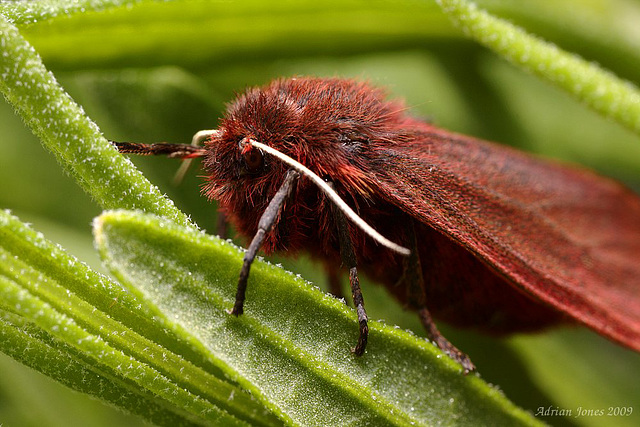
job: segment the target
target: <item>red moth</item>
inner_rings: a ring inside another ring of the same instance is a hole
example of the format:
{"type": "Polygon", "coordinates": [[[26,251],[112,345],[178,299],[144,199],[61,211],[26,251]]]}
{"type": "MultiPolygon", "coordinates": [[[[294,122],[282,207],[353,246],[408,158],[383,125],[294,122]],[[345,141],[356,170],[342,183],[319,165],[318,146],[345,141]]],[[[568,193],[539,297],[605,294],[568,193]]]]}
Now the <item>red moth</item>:
{"type": "Polygon", "coordinates": [[[277,80],[264,87],[251,89],[230,104],[218,130],[203,133],[208,136],[204,148],[178,144],[146,144],[116,143],[120,151],[142,154],[167,154],[178,158],[203,157],[206,180],[202,193],[217,201],[242,235],[253,237],[240,278],[233,314],[242,314],[248,271],[257,250],[296,252],[305,250],[325,264],[334,278],[342,265],[347,266],[360,325],[360,338],[354,352],[363,354],[367,338],[367,318],[357,276],[356,266],[386,286],[402,303],[417,310],[430,338],[468,371],[474,368],[469,358],[449,343],[438,331],[431,318],[492,333],[532,331],[563,322],[581,323],[620,344],[640,352],[640,197],[619,184],[591,172],[543,160],[503,146],[448,132],[409,116],[401,103],[386,101],[384,92],[355,80],[303,78],[277,80]],[[409,249],[380,245],[346,217],[317,185],[275,155],[279,152],[297,161],[329,183],[337,193],[361,218],[390,240],[409,249]]]}

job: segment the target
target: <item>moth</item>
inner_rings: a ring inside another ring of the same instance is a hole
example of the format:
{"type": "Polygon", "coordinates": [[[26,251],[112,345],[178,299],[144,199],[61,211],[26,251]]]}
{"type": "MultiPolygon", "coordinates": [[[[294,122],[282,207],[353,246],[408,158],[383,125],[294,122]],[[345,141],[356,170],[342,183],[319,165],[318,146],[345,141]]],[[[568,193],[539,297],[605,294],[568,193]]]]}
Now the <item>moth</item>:
{"type": "Polygon", "coordinates": [[[508,147],[447,131],[411,116],[401,102],[387,100],[385,92],[366,83],[346,78],[280,78],[261,88],[251,88],[230,103],[218,129],[199,132],[193,140],[203,140],[205,145],[114,143],[122,153],[163,154],[182,159],[202,157],[205,176],[202,193],[217,202],[240,234],[252,239],[240,275],[233,315],[242,315],[250,266],[259,248],[266,253],[306,251],[325,265],[335,286],[343,267],[347,269],[359,323],[359,338],[353,353],[363,355],[368,337],[367,315],[358,279],[358,269],[383,284],[402,304],[417,311],[430,339],[468,371],[474,370],[473,362],[438,331],[433,318],[461,327],[497,334],[533,331],[561,323],[579,323],[626,347],[640,351],[640,197],[622,185],[590,171],[539,158],[508,147]]]}

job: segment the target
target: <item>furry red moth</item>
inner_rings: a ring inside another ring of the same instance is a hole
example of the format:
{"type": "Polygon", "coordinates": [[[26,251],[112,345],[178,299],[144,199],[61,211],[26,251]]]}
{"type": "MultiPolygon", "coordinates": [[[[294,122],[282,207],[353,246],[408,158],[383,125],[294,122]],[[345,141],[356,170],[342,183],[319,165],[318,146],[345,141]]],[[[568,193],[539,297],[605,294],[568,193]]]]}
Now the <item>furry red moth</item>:
{"type": "Polygon", "coordinates": [[[443,130],[408,115],[402,103],[386,100],[384,92],[365,83],[345,79],[295,78],[274,81],[265,87],[250,89],[230,104],[218,130],[199,133],[196,140],[204,136],[206,145],[114,143],[122,153],[165,154],[179,158],[202,157],[206,178],[202,193],[217,201],[240,233],[253,238],[241,271],[233,314],[242,314],[249,269],[257,251],[295,253],[304,249],[325,264],[335,285],[341,266],[347,267],[361,332],[354,352],[361,356],[367,343],[367,317],[357,275],[357,267],[386,286],[403,304],[416,310],[431,339],[468,371],[475,369],[469,358],[441,336],[431,317],[453,324],[498,334],[536,330],[564,322],[581,324],[624,346],[640,352],[640,197],[616,182],[581,169],[537,158],[510,148],[443,130]],[[375,229],[395,243],[383,244],[351,221],[307,175],[299,173],[302,165],[328,183],[346,204],[375,229]]]}

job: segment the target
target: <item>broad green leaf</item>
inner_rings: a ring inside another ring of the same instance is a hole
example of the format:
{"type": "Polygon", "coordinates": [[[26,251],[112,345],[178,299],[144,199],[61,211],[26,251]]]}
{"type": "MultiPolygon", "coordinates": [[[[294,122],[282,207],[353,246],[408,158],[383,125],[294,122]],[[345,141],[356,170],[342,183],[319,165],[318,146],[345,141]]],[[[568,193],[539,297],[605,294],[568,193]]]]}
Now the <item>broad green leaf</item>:
{"type": "Polygon", "coordinates": [[[326,295],[303,280],[275,266],[259,261],[252,266],[244,315],[236,318],[225,311],[232,306],[241,259],[239,250],[229,243],[152,216],[128,211],[105,212],[95,222],[94,232],[98,247],[108,266],[121,281],[135,287],[167,316],[168,325],[179,336],[196,346],[224,371],[289,423],[321,425],[415,425],[443,423],[461,425],[525,425],[538,423],[531,416],[515,407],[499,392],[474,375],[464,376],[461,367],[439,351],[433,344],[398,329],[371,321],[369,343],[365,356],[358,358],[349,353],[357,338],[356,314],[339,301],[326,295]]]}
{"type": "Polygon", "coordinates": [[[215,376],[169,349],[176,348],[187,357],[191,352],[167,333],[162,322],[142,304],[112,281],[95,273],[6,212],[0,212],[0,306],[2,317],[0,350],[77,390],[85,392],[160,424],[171,425],[177,423],[222,423],[243,425],[245,420],[255,424],[269,425],[275,423],[257,403],[236,386],[215,376]]]}

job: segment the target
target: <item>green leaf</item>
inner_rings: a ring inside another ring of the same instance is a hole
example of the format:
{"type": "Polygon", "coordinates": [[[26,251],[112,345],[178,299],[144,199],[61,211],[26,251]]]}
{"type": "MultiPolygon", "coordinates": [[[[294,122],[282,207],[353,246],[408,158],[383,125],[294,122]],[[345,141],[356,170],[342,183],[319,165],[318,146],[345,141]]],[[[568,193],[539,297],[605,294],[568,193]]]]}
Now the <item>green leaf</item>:
{"type": "MultiPolygon", "coordinates": [[[[63,86],[110,138],[148,142],[159,140],[186,142],[196,129],[215,127],[223,104],[244,88],[277,77],[305,74],[361,78],[389,89],[393,97],[405,98],[413,113],[442,126],[592,167],[640,189],[640,147],[637,136],[586,109],[581,103],[502,60],[456,29],[435,2],[350,0],[194,1],[49,0],[40,2],[0,2],[0,13],[21,30],[19,40],[2,25],[0,53],[11,60],[26,39],[38,51],[25,62],[12,62],[2,68],[2,81],[33,63],[42,69],[40,57],[63,86]]],[[[535,336],[522,335],[507,341],[442,327],[450,340],[469,353],[484,377],[499,385],[511,399],[534,413],[542,406],[569,408],[634,404],[638,399],[636,378],[640,372],[638,354],[617,347],[587,330],[558,330],[535,336]]],[[[34,119],[19,101],[13,104],[18,116],[5,104],[0,105],[0,182],[0,204],[11,208],[83,259],[93,259],[88,223],[99,210],[39,147],[20,119],[31,126],[60,104],[66,113],[53,123],[51,134],[75,121],[77,108],[70,108],[65,91],[43,92],[52,98],[39,104],[34,119]]],[[[505,18],[632,81],[639,82],[637,42],[638,3],[632,0],[568,0],[563,2],[482,0],[492,14],[505,18]]],[[[154,188],[128,181],[127,169],[115,168],[113,183],[99,179],[113,164],[106,158],[77,174],[89,145],[105,143],[100,139],[79,146],[72,141],[69,157],[79,154],[76,162],[56,153],[66,170],[104,207],[138,207],[163,215],[160,207],[167,203],[154,188]]],[[[202,227],[214,228],[214,208],[198,195],[196,172],[178,190],[168,185],[175,168],[170,159],[136,159],[135,163],[202,227]]],[[[369,314],[423,334],[414,315],[388,299],[390,295],[362,278],[369,314]]],[[[146,315],[139,315],[134,329],[209,372],[218,372],[195,350],[158,330],[146,315]]],[[[322,285],[321,269],[304,258],[298,262],[283,260],[289,268],[322,285]]],[[[607,418],[607,424],[638,425],[637,411],[632,417],[607,418]]],[[[29,93],[43,94],[39,87],[11,88],[30,104],[29,93]]],[[[99,309],[110,314],[127,310],[110,299],[99,309]]],[[[582,425],[598,425],[603,419],[583,417],[567,420],[582,425]]],[[[14,400],[21,397],[4,375],[0,387],[10,391],[14,400]]],[[[32,128],[42,138],[53,138],[47,130],[32,128]]],[[[564,421],[557,418],[544,418],[555,425],[564,421]]],[[[7,420],[6,412],[0,407],[0,418],[7,420]]],[[[137,300],[151,313],[146,301],[137,300]]],[[[58,148],[64,153],[66,140],[58,148]]]]}
{"type": "MultiPolygon", "coordinates": [[[[84,361],[78,353],[23,317],[4,310],[0,310],[0,334],[1,348],[3,352],[30,367],[43,373],[73,389],[98,398],[104,402],[139,415],[159,425],[176,425],[183,424],[185,420],[148,397],[140,396],[116,378],[112,378],[87,361],[84,361]]],[[[20,295],[19,286],[0,275],[0,291],[4,297],[8,294],[20,295]]],[[[46,317],[49,313],[43,313],[46,317]]]]}
{"type": "Polygon", "coordinates": [[[91,11],[101,11],[122,6],[130,6],[133,4],[141,2],[143,0],[41,0],[29,2],[20,1],[10,2],[6,1],[0,5],[0,10],[12,23],[25,25],[31,24],[45,20],[51,19],[61,15],[69,16],[78,13],[85,13],[91,11]]]}
{"type": "Polygon", "coordinates": [[[414,47],[435,37],[451,36],[456,31],[432,2],[372,2],[364,0],[327,0],[319,2],[309,0],[295,1],[278,0],[267,2],[256,0],[233,2],[175,0],[168,2],[143,1],[130,7],[113,8],[107,13],[71,14],[63,18],[51,13],[43,15],[49,18],[47,25],[25,25],[32,21],[20,22],[27,38],[34,45],[53,69],[101,68],[117,66],[149,66],[179,63],[194,69],[243,60],[260,60],[304,55],[305,50],[331,55],[372,51],[402,47],[414,47]],[[357,20],[349,19],[357,15],[357,20]]]}
{"type": "Polygon", "coordinates": [[[562,1],[534,0],[519,2],[500,0],[476,0],[479,6],[487,9],[492,15],[507,19],[547,40],[551,40],[564,49],[579,54],[584,58],[597,60],[598,63],[619,75],[637,82],[639,74],[635,65],[640,59],[640,52],[637,47],[636,24],[640,18],[640,5],[632,0],[566,0],[562,1]]]}
{"type": "Polygon", "coordinates": [[[356,341],[358,328],[355,313],[341,302],[324,294],[307,282],[275,266],[259,261],[252,266],[244,314],[236,319],[225,311],[232,306],[242,253],[229,243],[153,216],[127,211],[104,212],[95,222],[94,234],[100,251],[110,269],[121,281],[137,288],[165,314],[168,327],[208,355],[219,367],[290,424],[336,425],[340,424],[387,425],[437,424],[443,420],[458,425],[498,425],[537,424],[536,420],[507,401],[502,394],[474,375],[464,376],[461,367],[443,354],[430,343],[398,329],[371,321],[369,343],[365,355],[359,358],[350,354],[350,348],[356,341]]]}
{"type": "Polygon", "coordinates": [[[56,157],[64,169],[74,177],[84,190],[92,196],[103,208],[126,207],[145,210],[169,217],[182,224],[190,224],[185,215],[175,207],[171,201],[161,195],[157,188],[153,185],[102,136],[96,124],[87,117],[82,109],[62,88],[51,73],[47,71],[39,56],[14,26],[7,21],[4,15],[0,15],[0,44],[3,52],[0,56],[0,91],[43,143],[56,157]]]}
{"type": "Polygon", "coordinates": [[[480,43],[530,72],[552,82],[581,100],[594,110],[612,119],[640,134],[640,91],[632,83],[622,80],[610,72],[571,53],[562,50],[550,43],[545,42],[508,22],[497,18],[478,8],[474,3],[463,0],[438,0],[444,11],[469,35],[480,43]]]}
{"type": "Polygon", "coordinates": [[[217,377],[219,371],[202,368],[208,365],[195,357],[198,366],[182,357],[192,354],[185,346],[166,333],[164,324],[138,300],[108,279],[92,271],[5,212],[0,212],[0,335],[0,350],[65,384],[162,425],[193,423],[224,423],[244,426],[243,419],[255,424],[269,425],[275,423],[254,400],[235,385],[217,377]],[[181,353],[175,354],[170,348],[176,348],[181,353]]]}

